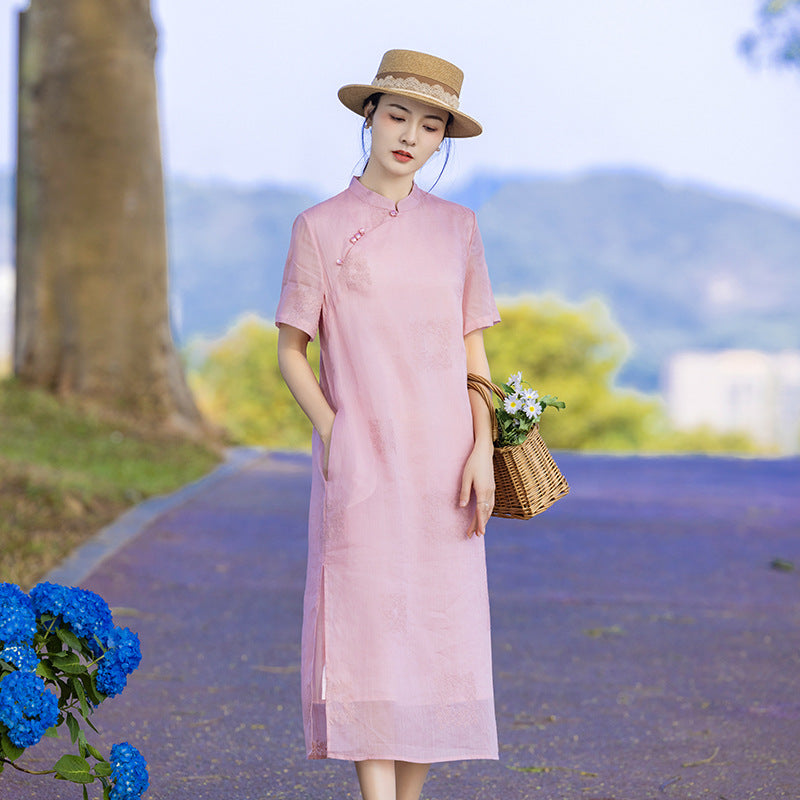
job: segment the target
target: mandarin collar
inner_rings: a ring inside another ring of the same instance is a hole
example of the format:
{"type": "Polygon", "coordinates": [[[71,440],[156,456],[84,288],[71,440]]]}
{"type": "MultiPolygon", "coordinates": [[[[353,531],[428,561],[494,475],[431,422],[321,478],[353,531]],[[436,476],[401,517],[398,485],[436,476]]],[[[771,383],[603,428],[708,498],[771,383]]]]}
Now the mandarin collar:
{"type": "Polygon", "coordinates": [[[371,205],[385,210],[391,212],[402,212],[410,210],[418,205],[425,193],[414,181],[411,193],[399,201],[396,206],[392,200],[368,188],[361,183],[354,175],[348,188],[358,199],[371,205]]]}

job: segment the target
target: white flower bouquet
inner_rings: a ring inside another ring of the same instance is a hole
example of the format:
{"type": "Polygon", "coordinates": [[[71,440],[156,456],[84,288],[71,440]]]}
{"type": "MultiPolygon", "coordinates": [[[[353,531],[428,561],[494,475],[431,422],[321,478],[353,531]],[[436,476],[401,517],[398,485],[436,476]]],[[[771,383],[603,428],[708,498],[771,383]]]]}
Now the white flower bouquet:
{"type": "Polygon", "coordinates": [[[553,407],[559,410],[565,408],[565,403],[550,395],[541,397],[523,381],[521,373],[517,371],[501,387],[479,375],[468,373],[466,386],[480,395],[491,413],[494,443],[493,463],[495,482],[495,504],[491,515],[515,519],[528,519],[542,512],[569,492],[569,485],[553,459],[540,434],[537,424],[545,408],[553,407]],[[494,396],[500,399],[500,407],[494,405],[494,396]]]}
{"type": "Polygon", "coordinates": [[[558,410],[565,408],[565,403],[552,395],[541,396],[523,380],[521,372],[516,372],[510,376],[501,387],[506,396],[496,411],[498,432],[494,444],[498,447],[517,445],[525,441],[530,431],[539,420],[545,408],[552,407],[558,410]]]}

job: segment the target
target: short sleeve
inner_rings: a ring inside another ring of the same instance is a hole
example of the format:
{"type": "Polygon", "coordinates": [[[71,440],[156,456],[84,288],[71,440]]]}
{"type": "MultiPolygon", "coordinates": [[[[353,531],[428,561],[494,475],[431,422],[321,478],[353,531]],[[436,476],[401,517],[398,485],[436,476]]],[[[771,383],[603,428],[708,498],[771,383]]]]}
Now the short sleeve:
{"type": "Polygon", "coordinates": [[[322,269],[322,263],[314,236],[303,213],[294,222],[289,249],[285,266],[280,297],[275,316],[275,325],[287,324],[304,331],[312,339],[317,335],[324,296],[324,279],[322,269]]]}
{"type": "Polygon", "coordinates": [[[490,327],[500,321],[500,316],[496,305],[491,287],[482,241],[476,218],[473,212],[472,216],[473,226],[467,259],[464,288],[462,301],[464,336],[475,330],[490,327]]]}

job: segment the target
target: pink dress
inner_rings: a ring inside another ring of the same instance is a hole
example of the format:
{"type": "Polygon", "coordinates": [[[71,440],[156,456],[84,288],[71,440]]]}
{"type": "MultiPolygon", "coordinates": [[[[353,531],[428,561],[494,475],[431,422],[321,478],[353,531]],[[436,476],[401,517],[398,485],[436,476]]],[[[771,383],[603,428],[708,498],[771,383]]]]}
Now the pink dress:
{"type": "Polygon", "coordinates": [[[490,628],[484,538],[466,536],[475,503],[463,510],[457,505],[463,468],[473,444],[472,419],[466,385],[465,334],[499,322],[474,212],[417,188],[397,205],[353,179],[347,190],[305,211],[295,220],[276,319],[321,339],[320,385],[335,413],[327,481],[321,472],[322,442],[313,434],[308,563],[303,618],[301,673],[304,726],[308,757],[359,760],[373,758],[425,762],[498,757],[491,665],[490,628]]]}

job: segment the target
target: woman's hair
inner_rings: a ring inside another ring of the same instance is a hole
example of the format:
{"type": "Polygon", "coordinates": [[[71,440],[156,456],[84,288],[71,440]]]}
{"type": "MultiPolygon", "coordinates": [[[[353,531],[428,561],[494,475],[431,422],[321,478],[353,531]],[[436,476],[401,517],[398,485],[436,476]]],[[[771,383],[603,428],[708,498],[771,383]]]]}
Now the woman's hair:
{"type": "MultiPolygon", "coordinates": [[[[365,114],[365,118],[361,128],[361,137],[362,151],[365,164],[368,161],[369,155],[366,144],[366,130],[378,105],[380,98],[385,94],[382,92],[376,92],[367,97],[362,106],[362,110],[372,103],[372,109],[365,114]]],[[[454,118],[452,114],[448,112],[448,119],[446,123],[443,141],[444,147],[444,162],[438,176],[428,191],[432,190],[440,180],[449,160],[452,146],[452,140],[449,135],[449,130],[454,118]]]]}

